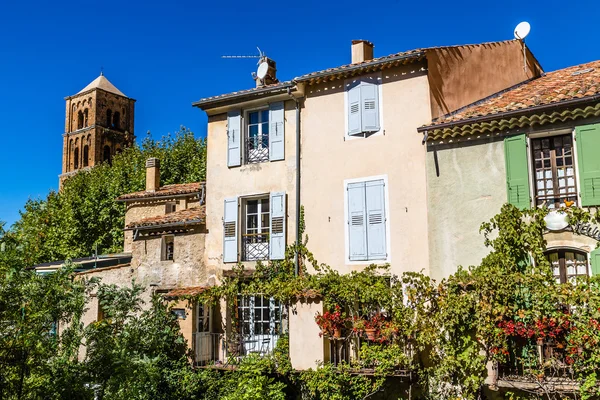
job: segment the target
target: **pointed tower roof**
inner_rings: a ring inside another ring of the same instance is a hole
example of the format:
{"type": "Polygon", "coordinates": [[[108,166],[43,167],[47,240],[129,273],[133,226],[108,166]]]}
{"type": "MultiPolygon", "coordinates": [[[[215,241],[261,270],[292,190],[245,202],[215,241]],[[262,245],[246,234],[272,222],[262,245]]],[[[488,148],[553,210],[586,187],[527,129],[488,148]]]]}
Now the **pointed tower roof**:
{"type": "Polygon", "coordinates": [[[87,85],[87,86],[77,93],[78,94],[94,89],[101,89],[124,97],[128,97],[118,89],[101,73],[97,78],[87,85]]]}

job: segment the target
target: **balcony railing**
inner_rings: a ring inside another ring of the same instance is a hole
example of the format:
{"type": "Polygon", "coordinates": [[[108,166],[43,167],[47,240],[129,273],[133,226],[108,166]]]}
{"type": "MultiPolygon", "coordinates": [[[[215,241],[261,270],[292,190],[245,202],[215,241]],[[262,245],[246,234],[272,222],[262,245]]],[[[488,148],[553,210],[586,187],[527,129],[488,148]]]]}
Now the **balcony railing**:
{"type": "Polygon", "coordinates": [[[253,335],[231,335],[228,337],[221,333],[194,333],[195,355],[195,360],[197,364],[202,366],[211,365],[226,367],[236,365],[240,359],[251,354],[262,356],[272,355],[280,335],[267,334],[253,335]]]}
{"type": "Polygon", "coordinates": [[[269,255],[269,234],[265,233],[258,233],[254,234],[242,234],[242,261],[250,261],[267,260],[269,255]]]}
{"type": "Polygon", "coordinates": [[[264,162],[269,161],[269,139],[268,135],[258,135],[251,137],[247,137],[245,151],[245,159],[247,164],[264,162]]]}

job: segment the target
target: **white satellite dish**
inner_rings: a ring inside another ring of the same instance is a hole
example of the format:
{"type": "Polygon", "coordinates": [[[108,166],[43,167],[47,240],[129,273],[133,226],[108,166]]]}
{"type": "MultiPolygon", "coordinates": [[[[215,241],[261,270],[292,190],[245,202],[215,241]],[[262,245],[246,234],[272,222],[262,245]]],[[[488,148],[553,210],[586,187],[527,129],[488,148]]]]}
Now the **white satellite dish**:
{"type": "Polygon", "coordinates": [[[257,71],[257,77],[262,80],[263,79],[266,77],[268,70],[269,67],[267,61],[262,61],[259,65],[257,71]]]}
{"type": "Polygon", "coordinates": [[[514,31],[514,37],[519,40],[523,40],[530,32],[531,27],[529,23],[524,21],[524,22],[519,23],[516,27],[514,31]]]}

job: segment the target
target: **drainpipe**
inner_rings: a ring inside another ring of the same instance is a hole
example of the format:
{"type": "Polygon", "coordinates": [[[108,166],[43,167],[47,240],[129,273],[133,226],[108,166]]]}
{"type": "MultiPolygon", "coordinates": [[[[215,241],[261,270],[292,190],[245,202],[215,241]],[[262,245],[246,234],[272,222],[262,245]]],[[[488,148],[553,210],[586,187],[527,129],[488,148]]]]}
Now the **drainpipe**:
{"type": "MultiPolygon", "coordinates": [[[[300,160],[300,134],[301,130],[300,125],[301,120],[300,117],[300,101],[291,94],[291,88],[288,88],[288,94],[292,97],[295,102],[296,118],[296,193],[296,245],[298,246],[301,240],[300,227],[300,209],[301,205],[300,192],[301,180],[300,167],[301,169],[300,160]]],[[[296,248],[295,255],[295,275],[299,276],[299,255],[298,248],[296,248]]]]}

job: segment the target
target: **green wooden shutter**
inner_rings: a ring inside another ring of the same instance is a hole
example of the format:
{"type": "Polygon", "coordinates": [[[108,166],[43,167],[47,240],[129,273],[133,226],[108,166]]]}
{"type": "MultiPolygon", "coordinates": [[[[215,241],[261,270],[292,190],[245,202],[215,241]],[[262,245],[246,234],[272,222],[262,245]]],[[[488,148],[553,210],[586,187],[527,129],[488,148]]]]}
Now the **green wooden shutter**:
{"type": "Polygon", "coordinates": [[[529,177],[527,155],[526,134],[521,134],[516,136],[506,137],[504,140],[507,186],[507,190],[508,202],[514,205],[520,209],[530,209],[530,198],[529,177]]]}
{"type": "Polygon", "coordinates": [[[592,276],[594,276],[600,274],[600,248],[597,248],[591,252],[590,255],[591,266],[592,276]]]}
{"type": "Polygon", "coordinates": [[[600,205],[600,158],[598,155],[600,151],[600,123],[593,125],[581,126],[576,128],[576,140],[578,163],[579,180],[581,185],[580,192],[582,206],[595,206],[600,205]]]}

